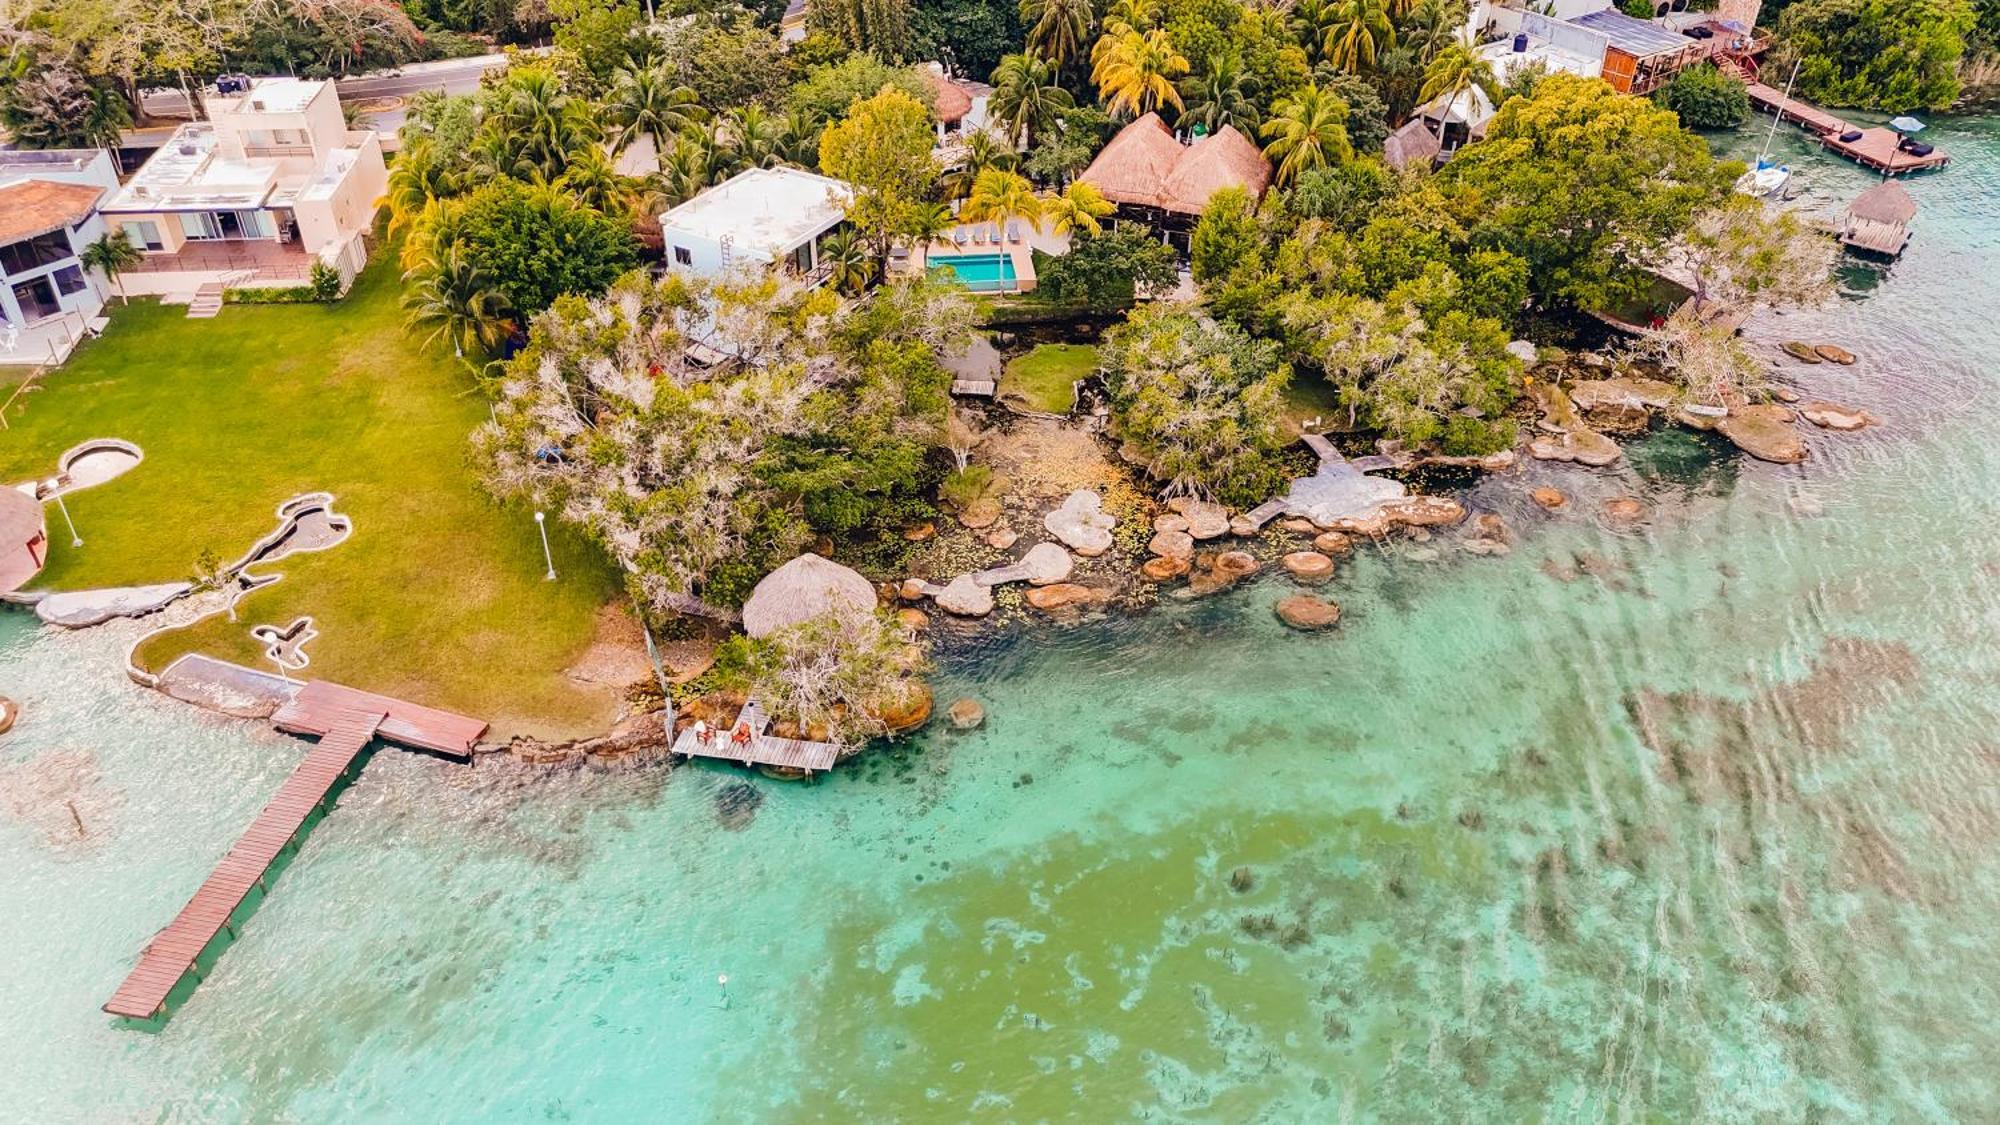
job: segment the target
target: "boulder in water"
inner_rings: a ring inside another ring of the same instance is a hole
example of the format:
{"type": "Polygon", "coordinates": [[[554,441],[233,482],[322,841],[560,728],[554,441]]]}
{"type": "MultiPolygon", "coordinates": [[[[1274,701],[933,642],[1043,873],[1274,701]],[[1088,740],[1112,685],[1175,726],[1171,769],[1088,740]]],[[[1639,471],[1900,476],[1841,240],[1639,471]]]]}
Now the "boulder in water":
{"type": "Polygon", "coordinates": [[[1828,344],[1820,344],[1815,346],[1813,350],[1822,358],[1828,361],[1843,365],[1853,365],[1857,360],[1857,356],[1853,353],[1836,345],[1828,344]]]}
{"type": "Polygon", "coordinates": [[[1171,558],[1190,558],[1194,551],[1194,538],[1185,531],[1160,531],[1155,534],[1148,545],[1149,552],[1155,555],[1171,558]]]}
{"type": "Polygon", "coordinates": [[[947,710],[947,716],[952,728],[960,730],[967,730],[976,728],[983,724],[985,716],[983,706],[971,698],[960,698],[951,703],[947,710]]]}
{"type": "Polygon", "coordinates": [[[1546,510],[1554,511],[1563,507],[1567,504],[1567,496],[1556,488],[1549,486],[1540,486],[1530,491],[1530,498],[1538,505],[1546,510]]]}
{"type": "Polygon", "coordinates": [[[1165,582],[1185,574],[1189,571],[1191,564],[1187,557],[1157,556],[1148,560],[1140,569],[1142,576],[1151,582],[1165,582]]]}
{"type": "Polygon", "coordinates": [[[1787,341],[1780,346],[1789,355],[1803,363],[1816,364],[1823,362],[1823,358],[1811,345],[1798,341],[1787,341]]]}
{"type": "Polygon", "coordinates": [[[1823,401],[1815,401],[1805,404],[1801,409],[1801,414],[1809,422],[1821,428],[1843,432],[1850,432],[1862,429],[1876,422],[1875,417],[1863,410],[1854,409],[1823,401]]]}
{"type": "Polygon", "coordinates": [[[1275,614],[1289,627],[1306,631],[1314,631],[1328,628],[1338,623],[1342,610],[1337,603],[1327,599],[1302,594],[1289,596],[1279,600],[1274,607],[1275,614]]]}
{"type": "Polygon", "coordinates": [[[1043,542],[1032,546],[1021,561],[1028,573],[1028,581],[1036,587],[1062,582],[1068,578],[1075,564],[1071,554],[1058,544],[1043,542]]]}
{"type": "Polygon", "coordinates": [[[990,547],[997,550],[1005,550],[1010,548],[1018,541],[1019,535],[1013,530],[1006,528],[999,528],[988,533],[984,538],[984,542],[990,547]]]}
{"type": "Polygon", "coordinates": [[[1794,414],[1783,406],[1771,404],[1735,407],[1730,410],[1729,415],[1717,423],[1716,430],[1745,452],[1759,459],[1776,463],[1796,463],[1806,459],[1808,452],[1802,439],[1792,424],[1794,414]]]}
{"type": "Polygon", "coordinates": [[[1076,583],[1064,582],[1045,586],[1033,587],[1026,592],[1025,600],[1036,609],[1051,611],[1103,601],[1102,591],[1076,583]]]}
{"type": "Polygon", "coordinates": [[[1080,555],[1087,558],[1101,555],[1112,547],[1111,529],[1115,526],[1115,518],[1102,510],[1102,497],[1090,489],[1078,489],[1069,494],[1060,506],[1045,516],[1044,523],[1047,530],[1080,555]]]}
{"type": "Polygon", "coordinates": [[[1254,556],[1245,551],[1232,550],[1223,552],[1214,559],[1213,568],[1216,573],[1226,575],[1232,579],[1246,577],[1256,573],[1262,566],[1254,556]]]}
{"type": "Polygon", "coordinates": [[[1285,569],[1296,579],[1304,583],[1315,584],[1326,581],[1334,573],[1334,560],[1328,556],[1316,551],[1298,551],[1286,554],[1281,561],[1285,569]]]}
{"type": "Polygon", "coordinates": [[[959,522],[965,527],[976,530],[990,527],[999,520],[1002,514],[1002,508],[998,500],[988,497],[982,497],[969,502],[959,514],[959,522]]]}
{"type": "Polygon", "coordinates": [[[994,607],[994,599],[990,588],[979,584],[969,575],[960,575],[947,584],[935,597],[937,605],[948,612],[962,616],[982,617],[990,613],[994,607]]]}
{"type": "Polygon", "coordinates": [[[1314,537],[1313,546],[1315,550],[1330,556],[1339,556],[1351,552],[1354,546],[1352,537],[1346,533],[1338,531],[1325,531],[1314,537]]]}

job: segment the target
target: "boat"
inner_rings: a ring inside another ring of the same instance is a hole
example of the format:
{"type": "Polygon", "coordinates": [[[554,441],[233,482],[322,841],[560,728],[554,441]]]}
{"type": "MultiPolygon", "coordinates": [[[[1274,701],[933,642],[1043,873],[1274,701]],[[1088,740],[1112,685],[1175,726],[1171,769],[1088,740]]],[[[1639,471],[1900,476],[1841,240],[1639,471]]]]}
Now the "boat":
{"type": "Polygon", "coordinates": [[[1767,200],[1784,200],[1793,174],[1788,166],[1773,166],[1760,159],[1757,167],[1743,174],[1735,183],[1735,191],[1756,198],[1767,200]]]}

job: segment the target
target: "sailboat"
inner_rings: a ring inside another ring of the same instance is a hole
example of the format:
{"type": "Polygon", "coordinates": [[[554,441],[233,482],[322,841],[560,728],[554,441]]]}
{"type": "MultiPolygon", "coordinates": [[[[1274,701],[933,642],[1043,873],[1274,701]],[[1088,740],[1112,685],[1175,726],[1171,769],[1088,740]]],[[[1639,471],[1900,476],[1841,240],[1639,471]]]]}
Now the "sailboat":
{"type": "MultiPolygon", "coordinates": [[[[1783,114],[1774,113],[1771,126],[1755,166],[1736,181],[1734,188],[1739,193],[1768,201],[1780,201],[1789,197],[1793,174],[1787,165],[1774,165],[1768,154],[1783,114]]],[[[1795,62],[1794,68],[1784,92],[1788,103],[1799,69],[1799,62],[1795,62]]]]}

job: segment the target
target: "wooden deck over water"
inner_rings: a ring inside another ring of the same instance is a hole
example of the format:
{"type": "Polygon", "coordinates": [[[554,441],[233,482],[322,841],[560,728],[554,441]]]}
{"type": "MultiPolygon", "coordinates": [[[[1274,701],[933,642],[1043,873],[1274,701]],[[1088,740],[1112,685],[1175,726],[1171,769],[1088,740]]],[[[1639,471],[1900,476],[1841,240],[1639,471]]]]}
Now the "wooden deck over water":
{"type": "Polygon", "coordinates": [[[351,711],[379,711],[384,715],[380,735],[387,740],[469,761],[475,744],[489,725],[480,720],[322,681],[313,681],[305,685],[290,702],[272,716],[273,725],[289,733],[319,736],[325,735],[340,716],[351,711]]]}
{"type": "Polygon", "coordinates": [[[747,703],[728,727],[714,729],[707,744],[698,740],[692,727],[680,733],[671,747],[671,753],[688,758],[698,757],[749,765],[766,765],[816,772],[831,769],[838,759],[839,747],[834,744],[771,736],[764,732],[771,722],[753,699],[747,703]],[[747,724],[753,735],[747,745],[738,745],[729,738],[738,724],[747,724]]]}
{"type": "Polygon", "coordinates": [[[144,1020],[160,1015],[170,994],[218,934],[230,928],[230,921],[253,887],[262,886],[270,865],[291,842],[373,737],[386,715],[379,711],[347,711],[323,716],[329,724],[323,738],[279,789],[172,922],[149,942],[132,972],[102,1008],[111,1015],[144,1020]]]}
{"type": "Polygon", "coordinates": [[[1800,124],[1817,136],[1823,146],[1849,159],[1887,174],[1898,175],[1943,167],[1951,161],[1949,155],[1939,148],[1921,157],[1899,150],[1900,134],[1880,126],[1861,128],[1861,137],[1854,141],[1841,141],[1840,136],[1857,128],[1843,119],[1813,105],[1787,96],[1781,91],[1760,82],[1750,81],[1745,85],[1752,104],[1761,111],[1775,114],[1782,120],[1800,124]]]}

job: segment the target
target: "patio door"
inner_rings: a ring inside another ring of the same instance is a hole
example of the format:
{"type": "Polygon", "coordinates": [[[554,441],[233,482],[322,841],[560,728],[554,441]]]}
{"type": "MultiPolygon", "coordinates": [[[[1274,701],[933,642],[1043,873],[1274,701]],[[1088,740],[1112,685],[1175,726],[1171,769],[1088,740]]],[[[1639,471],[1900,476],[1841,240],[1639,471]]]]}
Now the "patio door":
{"type": "Polygon", "coordinates": [[[13,294],[26,322],[32,324],[61,312],[54,287],[47,275],[13,285],[13,294]]]}

